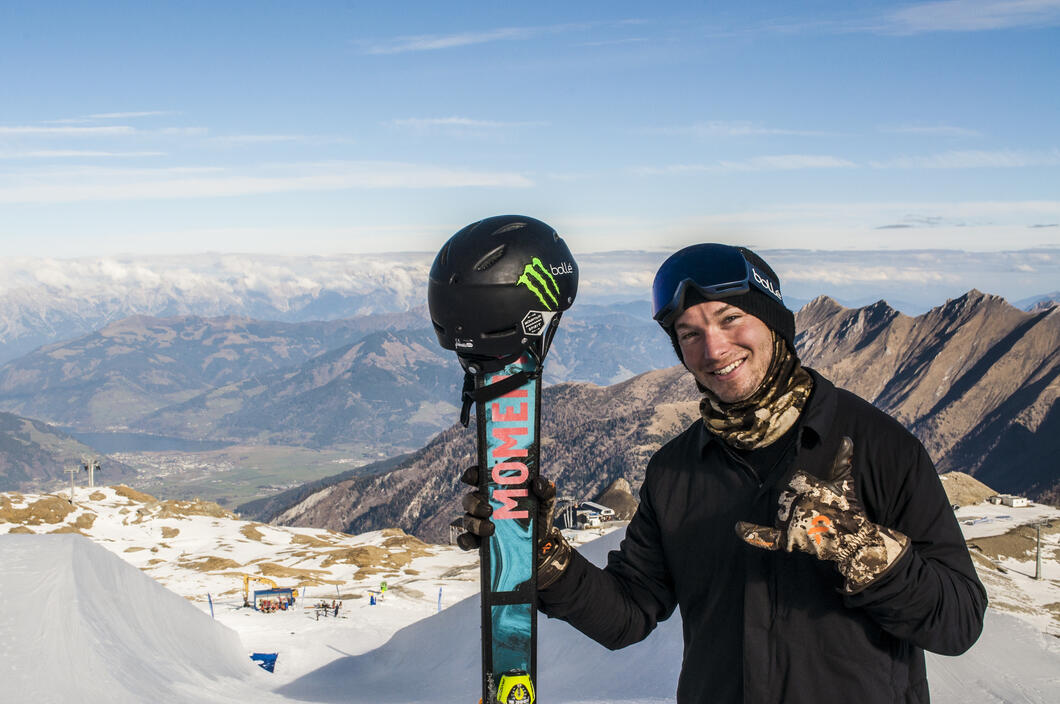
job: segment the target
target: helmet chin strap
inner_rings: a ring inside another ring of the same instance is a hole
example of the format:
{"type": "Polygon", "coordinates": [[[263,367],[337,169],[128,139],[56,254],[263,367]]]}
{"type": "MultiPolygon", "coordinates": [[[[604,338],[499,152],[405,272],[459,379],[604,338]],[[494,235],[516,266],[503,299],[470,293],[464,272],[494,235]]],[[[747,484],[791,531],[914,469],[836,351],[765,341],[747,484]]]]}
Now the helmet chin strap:
{"type": "Polygon", "coordinates": [[[542,334],[538,345],[539,351],[528,348],[514,355],[496,358],[468,356],[460,356],[460,362],[465,371],[465,377],[461,395],[462,401],[460,420],[463,427],[468,427],[470,419],[470,410],[473,404],[490,402],[524,385],[531,379],[540,377],[543,367],[543,361],[557,329],[561,313],[557,313],[552,319],[547,330],[542,334]],[[521,371],[492,384],[475,388],[475,376],[501,370],[518,359],[524,354],[529,355],[537,361],[534,372],[521,371]]]}
{"type": "MultiPolygon", "coordinates": [[[[470,370],[475,366],[471,364],[465,374],[464,383],[462,391],[462,405],[460,419],[461,424],[466,428],[469,424],[471,406],[476,403],[485,403],[505,395],[524,385],[531,379],[540,377],[542,368],[539,363],[533,372],[522,371],[506,377],[495,383],[475,389],[475,382],[476,373],[470,370]]],[[[480,370],[479,374],[486,373],[480,370]]]]}

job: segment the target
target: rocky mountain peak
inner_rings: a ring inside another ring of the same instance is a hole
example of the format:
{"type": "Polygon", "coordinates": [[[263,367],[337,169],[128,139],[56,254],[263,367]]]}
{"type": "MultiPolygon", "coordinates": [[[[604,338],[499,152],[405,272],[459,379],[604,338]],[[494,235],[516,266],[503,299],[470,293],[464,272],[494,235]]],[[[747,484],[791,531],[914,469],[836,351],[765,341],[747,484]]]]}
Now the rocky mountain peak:
{"type": "Polygon", "coordinates": [[[616,518],[620,520],[630,520],[637,509],[638,502],[634,496],[629,482],[624,478],[619,478],[614,481],[598,496],[593,500],[597,503],[615,510],[616,518]]]}
{"type": "Polygon", "coordinates": [[[848,309],[841,305],[829,296],[821,295],[812,300],[800,309],[797,313],[800,319],[807,321],[810,325],[814,321],[828,318],[848,309]]]}

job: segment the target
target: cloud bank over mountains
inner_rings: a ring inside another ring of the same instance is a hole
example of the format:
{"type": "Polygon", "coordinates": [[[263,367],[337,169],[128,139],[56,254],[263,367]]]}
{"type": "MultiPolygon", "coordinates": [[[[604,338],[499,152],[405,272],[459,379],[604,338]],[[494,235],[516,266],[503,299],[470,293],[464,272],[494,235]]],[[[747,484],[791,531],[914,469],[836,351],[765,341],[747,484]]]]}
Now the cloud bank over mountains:
{"type": "MultiPolygon", "coordinates": [[[[65,259],[12,257],[0,261],[0,361],[7,361],[40,345],[85,334],[113,321],[133,315],[165,317],[181,315],[216,316],[232,315],[291,322],[334,319],[412,311],[425,312],[427,278],[434,253],[406,253],[317,256],[206,253],[189,256],[126,256],[65,259]]],[[[966,252],[950,250],[878,251],[759,250],[780,274],[789,307],[795,309],[820,294],[828,295],[848,305],[861,305],[883,299],[901,311],[915,315],[973,288],[1000,295],[1014,303],[1053,291],[1060,276],[1060,247],[1006,252],[966,252]]],[[[581,304],[644,300],[646,316],[653,273],[671,251],[660,249],[579,254],[581,304]]]]}

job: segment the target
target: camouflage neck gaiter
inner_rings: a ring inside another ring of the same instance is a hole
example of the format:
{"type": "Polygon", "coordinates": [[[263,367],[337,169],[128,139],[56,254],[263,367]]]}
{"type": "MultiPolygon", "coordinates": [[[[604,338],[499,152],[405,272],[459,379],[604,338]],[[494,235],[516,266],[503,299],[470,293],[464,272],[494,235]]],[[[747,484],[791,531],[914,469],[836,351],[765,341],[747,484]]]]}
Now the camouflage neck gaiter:
{"type": "Polygon", "coordinates": [[[708,389],[700,403],[700,411],[707,429],[732,447],[748,450],[769,446],[787,432],[796,422],[811,393],[813,385],[811,376],[801,365],[797,357],[788,347],[784,340],[773,332],[773,357],[762,382],[754,393],[746,399],[733,403],[723,403],[708,389]]]}

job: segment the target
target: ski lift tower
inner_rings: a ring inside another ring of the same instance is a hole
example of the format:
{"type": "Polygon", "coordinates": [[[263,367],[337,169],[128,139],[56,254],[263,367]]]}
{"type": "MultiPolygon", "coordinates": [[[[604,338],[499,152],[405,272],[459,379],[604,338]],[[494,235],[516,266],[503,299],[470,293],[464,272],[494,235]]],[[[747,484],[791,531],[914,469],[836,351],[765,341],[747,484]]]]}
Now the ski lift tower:
{"type": "Polygon", "coordinates": [[[70,475],[70,493],[69,502],[73,505],[75,505],[75,497],[74,478],[76,474],[82,468],[74,466],[75,467],[67,467],[64,471],[70,475]]]}
{"type": "Polygon", "coordinates": [[[1042,564],[1042,555],[1041,530],[1043,525],[1049,526],[1049,522],[1043,519],[1036,522],[1036,559],[1035,580],[1044,580],[1042,564]]]}
{"type": "Polygon", "coordinates": [[[90,457],[86,455],[82,455],[82,462],[81,469],[88,472],[89,476],[89,481],[88,485],[90,488],[94,487],[94,473],[97,471],[101,471],[101,465],[98,457],[90,457]]]}

